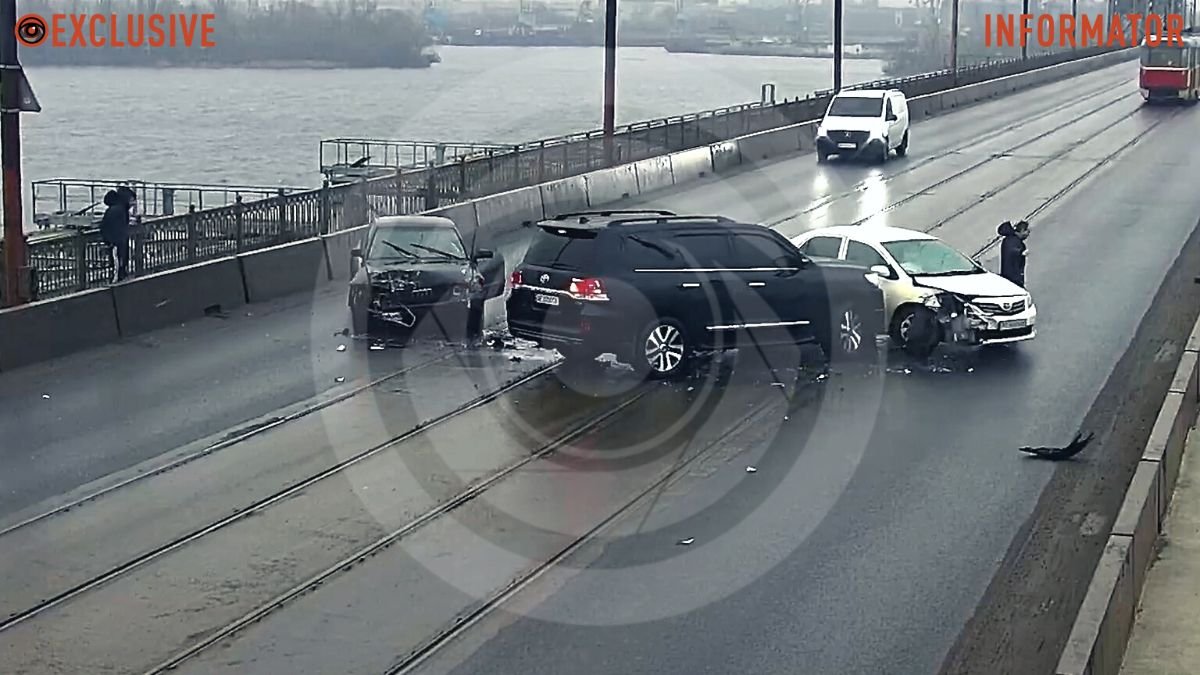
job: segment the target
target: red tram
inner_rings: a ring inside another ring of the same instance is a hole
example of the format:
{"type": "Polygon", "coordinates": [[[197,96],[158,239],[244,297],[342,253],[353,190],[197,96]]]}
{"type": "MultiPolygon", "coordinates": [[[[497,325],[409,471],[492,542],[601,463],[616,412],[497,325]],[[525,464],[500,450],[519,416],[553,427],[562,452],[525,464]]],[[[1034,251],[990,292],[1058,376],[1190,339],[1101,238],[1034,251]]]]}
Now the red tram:
{"type": "Polygon", "coordinates": [[[1152,47],[1144,42],[1141,48],[1141,64],[1139,82],[1142,95],[1147,103],[1170,101],[1185,101],[1193,104],[1200,100],[1200,36],[1189,30],[1183,34],[1183,45],[1161,43],[1152,47]]]}

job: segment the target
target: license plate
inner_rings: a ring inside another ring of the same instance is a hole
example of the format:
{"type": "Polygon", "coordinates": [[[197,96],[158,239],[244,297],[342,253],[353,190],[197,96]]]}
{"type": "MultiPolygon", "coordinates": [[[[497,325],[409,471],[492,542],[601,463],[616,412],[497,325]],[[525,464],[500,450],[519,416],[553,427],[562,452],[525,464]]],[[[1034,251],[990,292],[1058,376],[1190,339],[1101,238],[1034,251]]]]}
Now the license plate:
{"type": "Polygon", "coordinates": [[[535,302],[539,304],[554,306],[559,305],[559,299],[557,296],[548,294],[535,294],[535,302]]]}
{"type": "Polygon", "coordinates": [[[837,147],[843,149],[855,149],[857,146],[853,143],[839,143],[837,147]]]}
{"type": "Polygon", "coordinates": [[[1019,319],[1017,320],[1013,320],[1001,321],[999,325],[999,330],[1009,330],[1023,328],[1027,326],[1026,320],[1019,319]]]}

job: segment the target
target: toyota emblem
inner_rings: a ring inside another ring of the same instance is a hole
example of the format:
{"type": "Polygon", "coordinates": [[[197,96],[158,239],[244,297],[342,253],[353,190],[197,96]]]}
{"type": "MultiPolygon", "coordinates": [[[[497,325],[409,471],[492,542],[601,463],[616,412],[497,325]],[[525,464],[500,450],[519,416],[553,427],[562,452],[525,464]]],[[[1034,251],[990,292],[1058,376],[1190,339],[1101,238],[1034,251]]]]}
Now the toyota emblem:
{"type": "Polygon", "coordinates": [[[548,282],[550,278],[550,276],[548,273],[544,273],[540,276],[539,281],[544,284],[548,282]]]}

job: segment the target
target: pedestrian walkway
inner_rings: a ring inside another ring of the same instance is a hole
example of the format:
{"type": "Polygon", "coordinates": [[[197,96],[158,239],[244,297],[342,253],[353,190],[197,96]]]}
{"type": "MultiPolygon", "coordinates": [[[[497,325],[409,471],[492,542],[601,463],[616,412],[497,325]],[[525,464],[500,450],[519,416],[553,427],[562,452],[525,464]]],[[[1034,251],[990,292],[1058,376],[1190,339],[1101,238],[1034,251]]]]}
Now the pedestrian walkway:
{"type": "Polygon", "coordinates": [[[1165,521],[1165,545],[1159,557],[1149,570],[1134,628],[1120,675],[1200,675],[1200,434],[1193,429],[1189,437],[1173,499],[1165,521]]]}

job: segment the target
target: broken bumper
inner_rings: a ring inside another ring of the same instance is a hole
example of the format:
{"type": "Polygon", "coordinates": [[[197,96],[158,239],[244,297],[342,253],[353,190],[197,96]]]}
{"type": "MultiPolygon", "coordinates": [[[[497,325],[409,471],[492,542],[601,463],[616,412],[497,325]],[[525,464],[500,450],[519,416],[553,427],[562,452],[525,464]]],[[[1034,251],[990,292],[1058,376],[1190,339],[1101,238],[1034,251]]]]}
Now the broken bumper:
{"type": "Polygon", "coordinates": [[[1030,340],[1036,338],[1036,325],[1037,311],[1036,306],[1031,304],[1028,308],[1019,313],[1008,315],[990,315],[977,311],[966,311],[951,323],[953,341],[975,345],[989,345],[1013,343],[1030,340]]]}

